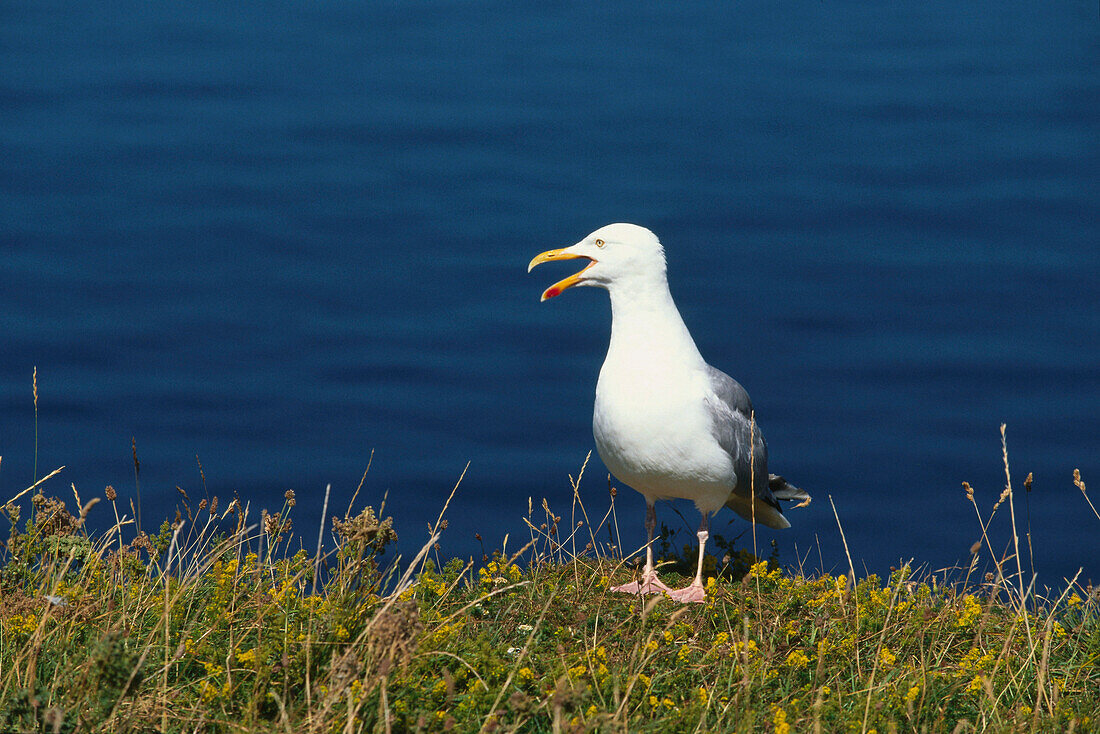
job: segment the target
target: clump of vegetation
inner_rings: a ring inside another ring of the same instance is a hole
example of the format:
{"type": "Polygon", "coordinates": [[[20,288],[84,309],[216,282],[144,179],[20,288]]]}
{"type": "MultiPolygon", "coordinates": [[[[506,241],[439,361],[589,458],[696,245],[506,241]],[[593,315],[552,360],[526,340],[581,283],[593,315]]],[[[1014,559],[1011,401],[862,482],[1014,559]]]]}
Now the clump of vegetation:
{"type": "MultiPolygon", "coordinates": [[[[505,547],[474,561],[438,561],[442,513],[421,552],[402,562],[386,557],[396,538],[391,519],[369,507],[331,519],[332,552],[292,548],[293,491],[279,510],[250,523],[248,506],[235,499],[221,512],[216,496],[193,507],[181,489],[182,507],[153,534],[139,530],[119,508],[117,491],[104,490],[116,523],[103,533],[89,534],[85,521],[100,497],[83,503],[73,487],[73,505],[44,491],[52,472],[0,508],[9,528],[0,556],[0,732],[359,732],[452,731],[521,732],[858,731],[1094,731],[1100,709],[1100,590],[1072,581],[1056,595],[1040,596],[1025,580],[1020,551],[996,559],[986,531],[1003,506],[1016,518],[1005,450],[1007,487],[987,517],[965,483],[982,531],[971,566],[952,579],[898,567],[889,577],[787,573],[777,563],[719,538],[720,557],[706,558],[707,601],[683,606],[662,597],[635,598],[607,591],[637,571],[624,557],[615,519],[615,489],[604,517],[591,520],[572,477],[574,500],[567,522],[543,500],[541,518],[528,506],[529,542],[509,555],[505,547]],[[974,579],[982,556],[993,565],[982,581],[974,579]]],[[[666,529],[658,547],[666,578],[683,569],[685,584],[695,569],[694,543],[678,554],[666,529]]],[[[1078,472],[1073,481],[1092,507],[1078,472]]]]}
{"type": "MultiPolygon", "coordinates": [[[[501,550],[475,561],[434,561],[434,539],[402,570],[383,560],[395,537],[391,521],[369,507],[330,521],[337,548],[319,565],[317,555],[287,548],[294,497],[253,527],[239,501],[219,513],[216,499],[163,524],[156,535],[137,533],[123,542],[130,521],[123,516],[107,533],[89,536],[84,527],[89,507],[75,497],[75,513],[37,488],[26,521],[15,503],[5,508],[10,527],[0,566],[0,730],[17,732],[510,731],[971,731],[1086,731],[1095,729],[1100,703],[1100,590],[1075,584],[1044,600],[1008,581],[1002,558],[984,583],[969,586],[898,567],[889,578],[787,574],[773,561],[755,560],[735,579],[732,552],[713,560],[706,604],[683,606],[659,597],[636,599],[606,591],[633,571],[614,554],[609,512],[591,528],[579,501],[567,523],[544,503],[545,523],[528,514],[531,541],[510,556],[501,550]]],[[[106,494],[117,513],[114,489],[106,494]]]]}

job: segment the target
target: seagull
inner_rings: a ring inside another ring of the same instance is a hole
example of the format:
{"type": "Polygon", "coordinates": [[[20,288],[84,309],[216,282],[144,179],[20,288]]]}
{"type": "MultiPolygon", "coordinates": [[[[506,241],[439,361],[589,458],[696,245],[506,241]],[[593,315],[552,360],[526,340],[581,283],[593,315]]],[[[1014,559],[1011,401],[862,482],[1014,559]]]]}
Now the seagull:
{"type": "Polygon", "coordinates": [[[634,224],[618,223],[599,228],[573,246],[543,252],[532,259],[527,272],[542,263],[573,259],[589,261],[583,270],[548,287],[540,297],[543,302],[574,286],[594,286],[609,291],[613,319],[609,347],[598,378],[593,413],[593,433],[600,458],[615,477],[644,496],[646,503],[646,563],[640,580],[612,588],[616,592],[636,594],[663,593],[680,602],[703,602],[706,596],[701,573],[711,516],[724,506],[751,521],[777,530],[790,527],[778,500],[810,503],[810,495],[767,470],[767,445],[757,425],[749,395],[738,382],[704,361],[668,290],[665,250],[652,231],[634,224]],[[674,590],[659,580],[654,568],[652,546],[656,521],[655,500],[691,499],[700,513],[698,569],[691,585],[674,590]]]}

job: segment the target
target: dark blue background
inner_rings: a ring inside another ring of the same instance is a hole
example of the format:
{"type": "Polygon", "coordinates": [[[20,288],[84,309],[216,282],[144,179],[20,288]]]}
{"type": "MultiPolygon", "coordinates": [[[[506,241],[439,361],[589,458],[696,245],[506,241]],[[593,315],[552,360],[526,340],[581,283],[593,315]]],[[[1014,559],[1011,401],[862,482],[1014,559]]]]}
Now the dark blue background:
{"type": "MultiPolygon", "coordinates": [[[[1070,479],[1075,466],[1100,487],[1100,287],[1100,20],[1095,2],[868,3],[832,0],[788,3],[222,2],[0,2],[0,493],[10,498],[34,478],[33,366],[39,369],[39,475],[64,463],[51,493],[97,495],[108,482],[132,497],[131,436],[137,441],[146,522],[169,515],[177,485],[201,497],[197,453],[211,494],[238,494],[275,510],[288,487],[299,491],[298,526],[312,536],[325,483],[333,483],[335,507],[346,506],[374,449],[362,499],[376,505],[386,491],[406,552],[416,549],[467,460],[471,466],[451,510],[444,552],[466,555],[526,532],[521,520],[529,495],[567,511],[573,475],[592,446],[589,411],[610,325],[605,293],[586,288],[540,305],[540,290],[568,270],[524,270],[537,251],[570,244],[608,221],[633,221],[653,228],[667,245],[673,293],[704,355],[749,388],[777,470],[816,495],[778,538],[784,562],[810,553],[809,567],[846,565],[827,497],[834,496],[856,564],[877,571],[910,556],[934,570],[964,558],[979,529],[959,482],[972,481],[986,513],[1004,485],[997,426],[1007,421],[1014,480],[1036,473],[1029,509],[1041,582],[1053,583],[1082,565],[1096,579],[1100,526],[1070,479]]],[[[620,527],[634,547],[642,540],[643,501],[627,492],[619,502],[620,527]]],[[[606,509],[606,471],[595,461],[580,488],[592,513],[606,509]]],[[[730,536],[745,527],[725,512],[712,527],[730,536]]]]}

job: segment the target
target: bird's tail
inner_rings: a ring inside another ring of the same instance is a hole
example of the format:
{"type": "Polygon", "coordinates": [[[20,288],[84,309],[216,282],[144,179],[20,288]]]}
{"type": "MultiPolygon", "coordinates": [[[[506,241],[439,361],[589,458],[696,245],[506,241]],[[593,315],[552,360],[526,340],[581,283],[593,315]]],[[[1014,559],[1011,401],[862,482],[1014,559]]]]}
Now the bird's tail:
{"type": "Polygon", "coordinates": [[[812,501],[812,497],[805,491],[788,483],[783,476],[771,474],[769,477],[769,488],[776,499],[786,501],[799,501],[795,508],[805,507],[812,501]]]}
{"type": "Polygon", "coordinates": [[[735,491],[731,493],[725,505],[746,519],[774,529],[785,529],[791,526],[784,515],[779,501],[800,501],[795,507],[805,507],[812,500],[808,493],[790,484],[781,476],[769,475],[768,488],[755,495],[755,502],[735,491]]]}

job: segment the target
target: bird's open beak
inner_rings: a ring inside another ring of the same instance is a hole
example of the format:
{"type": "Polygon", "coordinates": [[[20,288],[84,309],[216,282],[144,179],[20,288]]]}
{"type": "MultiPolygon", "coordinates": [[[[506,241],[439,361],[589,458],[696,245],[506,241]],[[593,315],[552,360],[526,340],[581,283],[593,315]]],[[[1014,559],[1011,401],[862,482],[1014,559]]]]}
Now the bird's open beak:
{"type": "Polygon", "coordinates": [[[543,292],[540,300],[544,301],[558,295],[566,289],[580,283],[584,272],[593,265],[596,261],[585,255],[581,255],[570,252],[566,248],[546,251],[533,258],[529,264],[528,272],[538,265],[546,262],[571,259],[585,259],[590,261],[586,267],[577,273],[559,281],[548,288],[543,292]]]}

